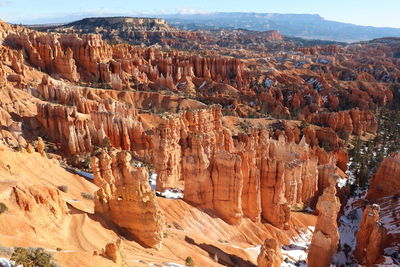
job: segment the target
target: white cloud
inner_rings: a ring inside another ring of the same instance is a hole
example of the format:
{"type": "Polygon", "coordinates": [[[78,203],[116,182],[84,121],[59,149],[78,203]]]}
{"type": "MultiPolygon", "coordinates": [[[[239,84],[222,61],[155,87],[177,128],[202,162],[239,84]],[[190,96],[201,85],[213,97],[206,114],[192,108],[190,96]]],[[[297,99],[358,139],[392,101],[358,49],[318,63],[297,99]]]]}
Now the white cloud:
{"type": "Polygon", "coordinates": [[[204,14],[209,13],[209,12],[202,10],[194,8],[190,8],[183,6],[182,7],[178,7],[176,10],[176,13],[184,15],[199,14],[204,14]]]}
{"type": "Polygon", "coordinates": [[[11,5],[11,2],[9,1],[0,1],[0,7],[5,7],[11,5]]]}

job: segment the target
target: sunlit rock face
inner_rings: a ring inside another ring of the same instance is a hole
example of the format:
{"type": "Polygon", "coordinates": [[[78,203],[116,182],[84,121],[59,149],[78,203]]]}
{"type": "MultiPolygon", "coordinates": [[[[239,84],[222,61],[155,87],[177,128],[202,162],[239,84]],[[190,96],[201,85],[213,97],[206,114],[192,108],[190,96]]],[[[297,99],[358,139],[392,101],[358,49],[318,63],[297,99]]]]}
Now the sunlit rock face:
{"type": "Polygon", "coordinates": [[[105,152],[101,153],[99,157],[93,157],[91,161],[92,168],[94,175],[94,182],[101,188],[96,192],[95,199],[95,212],[110,220],[122,228],[125,229],[138,240],[146,246],[150,247],[161,248],[163,237],[164,220],[158,205],[155,199],[155,193],[152,191],[148,181],[148,172],[144,167],[140,168],[136,167],[130,163],[131,157],[128,152],[123,151],[109,154],[105,152]]]}
{"type": "Polygon", "coordinates": [[[357,246],[354,255],[359,263],[369,266],[386,262],[393,259],[398,260],[395,251],[399,250],[400,231],[398,215],[400,211],[399,195],[400,185],[399,181],[400,173],[400,153],[393,153],[384,159],[374,176],[372,177],[368,191],[367,197],[371,204],[366,207],[360,226],[360,230],[357,234],[357,246]]]}
{"type": "Polygon", "coordinates": [[[400,153],[393,153],[383,160],[383,161],[375,174],[372,178],[370,184],[368,192],[368,199],[375,200],[384,197],[397,194],[399,193],[400,185],[400,153]]]}
{"type": "Polygon", "coordinates": [[[283,256],[281,252],[281,249],[278,242],[276,240],[272,239],[267,239],[261,247],[261,250],[259,255],[257,259],[258,267],[280,267],[281,265],[283,256]]]}
{"type": "Polygon", "coordinates": [[[318,217],[310,247],[308,258],[308,265],[312,267],[323,266],[328,266],[332,263],[333,256],[337,251],[339,243],[339,234],[338,230],[337,219],[340,208],[340,202],[336,194],[337,175],[331,175],[329,178],[329,186],[324,190],[323,194],[319,197],[317,205],[318,217]]]}

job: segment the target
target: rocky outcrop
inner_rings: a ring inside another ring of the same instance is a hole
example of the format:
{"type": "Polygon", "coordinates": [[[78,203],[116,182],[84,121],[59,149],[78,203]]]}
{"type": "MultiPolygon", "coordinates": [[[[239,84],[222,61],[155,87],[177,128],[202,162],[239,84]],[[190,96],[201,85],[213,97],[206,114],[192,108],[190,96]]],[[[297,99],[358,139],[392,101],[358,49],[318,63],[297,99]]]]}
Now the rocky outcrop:
{"type": "MultiPolygon", "coordinates": [[[[43,79],[40,92],[48,98],[64,104],[72,102],[77,103],[77,108],[52,104],[38,105],[38,119],[49,134],[50,139],[62,145],[69,154],[93,151],[94,146],[104,147],[108,145],[132,151],[135,156],[152,163],[157,174],[157,191],[163,191],[168,188],[184,187],[184,196],[185,200],[199,207],[212,210],[230,224],[239,224],[244,216],[256,221],[265,220],[281,228],[287,228],[291,209],[298,210],[314,204],[319,191],[318,187],[325,174],[318,172],[319,165],[331,166],[334,173],[336,169],[334,157],[330,160],[324,160],[319,149],[310,147],[304,140],[298,144],[286,140],[282,134],[277,141],[269,136],[267,130],[244,131],[235,137],[227,128],[222,126],[222,115],[220,106],[212,106],[191,111],[184,111],[174,115],[153,116],[157,123],[151,128],[145,127],[134,107],[128,107],[118,103],[107,90],[94,90],[81,92],[90,99],[95,99],[101,95],[106,101],[95,102],[81,97],[76,91],[55,87],[48,79],[43,79]]],[[[126,93],[127,99],[142,107],[146,102],[132,101],[137,94],[126,93]]]]}
{"type": "Polygon", "coordinates": [[[13,187],[13,196],[18,206],[23,210],[37,216],[44,210],[47,212],[47,215],[50,214],[56,219],[60,219],[64,218],[64,216],[69,214],[69,211],[65,202],[57,189],[50,188],[42,185],[36,185],[34,186],[30,186],[26,188],[18,186],[13,187]]]}
{"type": "Polygon", "coordinates": [[[385,235],[385,230],[382,226],[380,222],[380,206],[375,204],[367,206],[363,214],[362,220],[360,226],[360,230],[357,234],[356,238],[356,242],[357,246],[355,252],[354,250],[354,255],[357,259],[359,263],[367,266],[371,266],[376,263],[378,259],[382,253],[382,245],[383,239],[385,235]]]}
{"type": "Polygon", "coordinates": [[[264,243],[261,247],[260,253],[257,259],[257,261],[258,267],[280,267],[282,262],[283,256],[278,242],[274,239],[266,239],[264,243]]]}
{"type": "Polygon", "coordinates": [[[126,266],[126,256],[123,248],[121,243],[121,239],[117,239],[115,243],[113,242],[106,244],[105,250],[103,247],[100,252],[95,251],[93,255],[100,255],[106,258],[111,260],[116,264],[119,266],[126,266]]]}
{"type": "Polygon", "coordinates": [[[184,198],[191,203],[206,208],[211,208],[217,211],[221,217],[240,218],[241,210],[244,216],[248,217],[255,221],[259,221],[261,217],[277,227],[287,228],[291,209],[299,209],[310,204],[318,191],[318,173],[317,169],[318,159],[315,152],[304,142],[300,145],[286,142],[283,136],[278,140],[270,139],[266,131],[254,131],[250,134],[240,134],[237,140],[233,140],[227,129],[213,127],[207,130],[209,138],[197,134],[192,136],[189,130],[188,147],[183,146],[183,161],[182,168],[185,179],[185,191],[184,198]],[[234,208],[232,211],[226,207],[222,209],[217,208],[218,198],[223,191],[224,201],[234,208]],[[212,146],[203,140],[221,140],[212,146]],[[227,189],[220,190],[220,183],[227,189]],[[220,169],[220,161],[226,162],[220,169]]]}
{"type": "Polygon", "coordinates": [[[360,225],[360,229],[357,235],[356,249],[354,255],[360,264],[367,266],[372,266],[384,262],[385,258],[392,257],[395,261],[398,260],[398,252],[400,248],[399,242],[400,238],[399,218],[397,214],[400,214],[399,195],[400,186],[398,177],[400,177],[400,153],[393,153],[384,159],[379,168],[371,180],[367,196],[370,204],[365,209],[360,225]]]}
{"type": "Polygon", "coordinates": [[[46,154],[45,149],[45,145],[42,138],[40,137],[39,136],[37,143],[37,148],[38,154],[39,152],[42,157],[47,157],[46,154]]]}
{"type": "Polygon", "coordinates": [[[6,41],[16,47],[22,47],[26,51],[29,62],[34,66],[51,74],[56,74],[66,79],[77,82],[80,78],[74,60],[72,51],[69,49],[64,50],[56,35],[50,35],[40,34],[33,32],[28,33],[22,32],[17,34],[9,35],[6,41]]]}
{"type": "Polygon", "coordinates": [[[45,34],[32,31],[28,33],[23,32],[9,35],[6,41],[16,48],[23,48],[27,53],[27,60],[34,66],[56,77],[60,77],[75,82],[80,80],[101,85],[111,85],[115,90],[130,89],[130,79],[144,83],[148,86],[159,89],[176,89],[176,85],[189,77],[195,76],[206,80],[223,81],[231,83],[230,79],[234,76],[234,84],[241,84],[245,65],[240,60],[232,58],[216,57],[206,57],[181,55],[174,51],[170,53],[164,53],[153,48],[145,49],[123,45],[113,47],[105,42],[99,34],[86,34],[79,36],[75,34],[45,34]]]}
{"type": "Polygon", "coordinates": [[[145,44],[147,46],[171,47],[175,49],[188,50],[203,48],[203,46],[216,45],[229,48],[235,45],[239,45],[243,47],[249,46],[246,40],[251,40],[252,44],[257,44],[260,48],[264,42],[271,43],[276,43],[284,40],[283,36],[276,30],[258,32],[254,32],[242,30],[228,31],[218,30],[208,31],[204,30],[196,31],[190,31],[180,30],[167,24],[165,20],[157,18],[116,17],[102,17],[100,18],[88,18],[55,27],[35,26],[34,28],[43,32],[74,33],[96,33],[101,34],[104,39],[114,42],[123,43],[129,43],[135,45],[145,44]]]}
{"type": "Polygon", "coordinates": [[[329,186],[325,189],[323,193],[319,198],[316,208],[318,212],[318,217],[308,255],[308,266],[313,267],[326,266],[330,266],[332,259],[338,248],[339,242],[339,235],[337,222],[337,218],[340,208],[340,204],[339,200],[336,196],[336,190],[337,176],[332,174],[329,178],[329,186]]]}
{"type": "Polygon", "coordinates": [[[82,114],[78,113],[75,107],[68,107],[59,105],[47,104],[38,104],[37,109],[38,114],[37,118],[46,131],[49,139],[60,144],[60,147],[69,154],[74,154],[89,151],[93,151],[93,145],[91,139],[95,134],[90,134],[90,129],[94,129],[93,123],[86,117],[82,114]]]}
{"type": "Polygon", "coordinates": [[[386,157],[383,161],[375,174],[371,179],[370,185],[368,191],[368,199],[373,200],[392,195],[398,194],[400,187],[400,153],[393,153],[386,157]]]}
{"type": "Polygon", "coordinates": [[[256,221],[265,220],[280,228],[287,228],[291,209],[300,210],[307,206],[313,205],[318,194],[319,177],[318,164],[332,165],[335,171],[335,160],[323,162],[319,159],[319,149],[309,147],[304,140],[299,144],[287,142],[282,134],[278,140],[271,139],[266,130],[255,130],[249,133],[242,133],[235,139],[229,129],[222,127],[222,114],[219,106],[212,106],[208,108],[182,112],[176,115],[163,116],[157,119],[159,124],[151,130],[145,130],[141,122],[133,116],[124,116],[122,112],[102,112],[91,110],[90,116],[77,112],[76,108],[56,105],[38,105],[39,121],[49,130],[51,139],[61,143],[71,154],[78,152],[91,152],[95,144],[104,148],[105,140],[111,145],[132,151],[137,156],[153,163],[157,174],[157,191],[184,186],[184,196],[185,200],[199,207],[212,210],[230,224],[239,224],[244,216],[256,221]]]}
{"type": "Polygon", "coordinates": [[[102,152],[99,157],[92,157],[91,164],[95,182],[100,188],[95,195],[95,212],[110,220],[126,231],[144,245],[150,247],[160,248],[162,243],[163,237],[164,220],[158,205],[155,199],[155,193],[152,191],[148,181],[148,171],[143,167],[135,167],[131,162],[131,156],[129,152],[124,151],[110,153],[102,152]]]}
{"type": "Polygon", "coordinates": [[[352,109],[354,110],[328,113],[313,114],[307,117],[307,121],[311,123],[328,127],[339,133],[339,136],[343,136],[352,134],[361,135],[363,132],[376,133],[378,125],[376,120],[374,116],[371,112],[367,111],[361,111],[357,109],[352,109]]]}

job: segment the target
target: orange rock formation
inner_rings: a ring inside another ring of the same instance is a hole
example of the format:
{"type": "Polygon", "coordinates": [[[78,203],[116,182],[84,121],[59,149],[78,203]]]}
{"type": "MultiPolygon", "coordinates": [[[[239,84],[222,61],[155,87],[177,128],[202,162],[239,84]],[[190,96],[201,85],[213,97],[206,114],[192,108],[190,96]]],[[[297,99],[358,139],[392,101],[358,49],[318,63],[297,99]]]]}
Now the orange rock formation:
{"type": "Polygon", "coordinates": [[[373,204],[366,206],[360,226],[360,230],[357,234],[357,246],[354,255],[357,259],[359,263],[369,266],[385,262],[385,258],[396,257],[395,251],[400,249],[398,242],[400,236],[398,215],[400,211],[400,206],[398,202],[400,186],[398,179],[400,172],[400,153],[393,154],[384,159],[377,171],[371,180],[367,197],[373,204]]]}
{"type": "Polygon", "coordinates": [[[318,217],[317,222],[311,243],[308,255],[308,266],[314,267],[321,266],[328,266],[331,264],[333,256],[337,251],[339,243],[339,234],[338,230],[337,219],[340,208],[340,203],[338,197],[336,197],[336,191],[337,175],[331,175],[328,180],[329,184],[320,197],[317,204],[318,217]]]}
{"type": "Polygon", "coordinates": [[[276,240],[272,239],[266,239],[264,243],[261,248],[261,251],[257,259],[258,267],[280,267],[282,262],[283,256],[281,252],[281,249],[278,242],[276,240]]]}
{"type": "Polygon", "coordinates": [[[122,152],[107,154],[106,152],[102,152],[99,157],[93,157],[91,162],[95,183],[101,188],[96,192],[95,199],[95,212],[112,221],[120,227],[126,230],[138,240],[146,246],[160,248],[162,243],[163,237],[164,220],[158,205],[155,199],[155,195],[150,186],[148,180],[148,171],[144,168],[139,168],[134,166],[130,163],[131,157],[128,152],[122,151],[122,152]]]}

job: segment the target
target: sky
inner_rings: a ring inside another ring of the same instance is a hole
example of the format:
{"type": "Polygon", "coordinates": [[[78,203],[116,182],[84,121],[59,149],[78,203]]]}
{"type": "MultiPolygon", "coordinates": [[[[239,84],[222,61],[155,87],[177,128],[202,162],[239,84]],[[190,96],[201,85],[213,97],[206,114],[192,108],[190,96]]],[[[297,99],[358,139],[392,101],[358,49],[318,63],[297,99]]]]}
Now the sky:
{"type": "Polygon", "coordinates": [[[39,0],[0,0],[0,19],[8,22],[25,24],[59,22],[69,22],[84,17],[118,15],[143,15],[181,13],[189,14],[196,13],[225,12],[244,12],[277,13],[318,14],[326,19],[368,26],[400,28],[400,0],[275,0],[243,0],[239,1],[229,0],[176,0],[172,1],[162,0],[39,0]]]}

